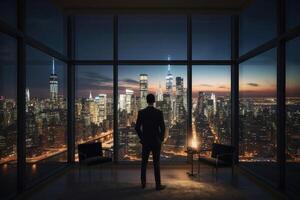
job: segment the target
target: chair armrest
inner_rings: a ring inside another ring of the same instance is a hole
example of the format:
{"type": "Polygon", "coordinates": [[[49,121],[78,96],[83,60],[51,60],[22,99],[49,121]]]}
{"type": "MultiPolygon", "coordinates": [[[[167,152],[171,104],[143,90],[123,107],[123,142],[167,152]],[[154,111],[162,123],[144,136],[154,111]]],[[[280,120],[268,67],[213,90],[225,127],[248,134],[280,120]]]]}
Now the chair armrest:
{"type": "Polygon", "coordinates": [[[78,155],[80,155],[86,158],[87,156],[87,154],[80,152],[78,152],[78,155]]]}
{"type": "Polygon", "coordinates": [[[218,157],[226,155],[232,155],[233,157],[234,153],[223,153],[221,154],[217,154],[217,158],[218,157]]]}
{"type": "Polygon", "coordinates": [[[212,151],[212,149],[203,149],[199,150],[199,152],[203,152],[212,151]]]}

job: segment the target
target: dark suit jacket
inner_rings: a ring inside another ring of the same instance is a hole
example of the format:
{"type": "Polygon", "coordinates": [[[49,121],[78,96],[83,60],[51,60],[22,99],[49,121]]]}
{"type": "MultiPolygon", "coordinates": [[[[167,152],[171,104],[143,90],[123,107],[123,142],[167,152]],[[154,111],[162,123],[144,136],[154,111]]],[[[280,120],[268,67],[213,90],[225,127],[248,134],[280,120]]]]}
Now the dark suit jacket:
{"type": "Polygon", "coordinates": [[[138,112],[138,117],[136,123],[135,129],[139,137],[142,144],[145,145],[161,145],[164,139],[165,133],[165,127],[163,115],[162,111],[161,111],[157,109],[152,106],[148,106],[147,108],[143,109],[138,112]]]}

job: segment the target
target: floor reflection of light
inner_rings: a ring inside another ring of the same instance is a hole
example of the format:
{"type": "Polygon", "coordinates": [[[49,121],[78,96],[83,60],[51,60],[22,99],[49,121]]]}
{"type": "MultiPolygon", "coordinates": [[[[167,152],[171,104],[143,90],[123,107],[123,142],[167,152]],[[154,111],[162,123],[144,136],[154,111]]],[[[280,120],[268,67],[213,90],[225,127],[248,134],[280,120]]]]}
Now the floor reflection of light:
{"type": "Polygon", "coordinates": [[[36,164],[32,164],[32,172],[36,172],[37,166],[36,164]]]}
{"type": "Polygon", "coordinates": [[[7,172],[8,168],[8,164],[6,163],[4,164],[3,165],[3,171],[4,173],[7,172]]]}
{"type": "Polygon", "coordinates": [[[191,143],[191,147],[194,149],[198,149],[198,142],[196,137],[193,137],[191,143]]]}

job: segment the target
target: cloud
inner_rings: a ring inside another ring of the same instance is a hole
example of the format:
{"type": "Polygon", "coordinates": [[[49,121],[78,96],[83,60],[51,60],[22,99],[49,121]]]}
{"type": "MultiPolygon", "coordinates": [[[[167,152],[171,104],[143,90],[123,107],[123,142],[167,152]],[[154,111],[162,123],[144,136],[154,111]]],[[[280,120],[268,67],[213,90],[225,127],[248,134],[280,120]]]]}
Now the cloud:
{"type": "Polygon", "coordinates": [[[220,89],[228,89],[228,87],[224,86],[219,86],[220,89]]]}
{"type": "Polygon", "coordinates": [[[257,87],[260,85],[256,83],[247,83],[248,86],[257,87]]]}
{"type": "Polygon", "coordinates": [[[98,73],[92,72],[85,72],[84,74],[79,77],[79,78],[84,79],[90,81],[105,82],[111,82],[113,81],[112,78],[108,77],[98,73]]]}
{"type": "Polygon", "coordinates": [[[213,87],[213,85],[207,84],[200,84],[199,86],[209,87],[213,87]]]}
{"type": "Polygon", "coordinates": [[[139,84],[139,81],[137,81],[133,79],[124,79],[122,80],[121,81],[128,84],[139,84]]]}

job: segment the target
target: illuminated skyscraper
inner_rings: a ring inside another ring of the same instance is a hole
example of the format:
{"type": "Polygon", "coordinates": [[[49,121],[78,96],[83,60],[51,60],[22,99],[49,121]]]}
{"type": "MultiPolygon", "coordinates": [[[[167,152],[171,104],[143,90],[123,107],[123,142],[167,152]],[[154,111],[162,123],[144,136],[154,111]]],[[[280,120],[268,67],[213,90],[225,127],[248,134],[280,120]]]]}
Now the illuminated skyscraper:
{"type": "Polygon", "coordinates": [[[107,120],[107,95],[105,94],[99,94],[96,100],[98,107],[99,113],[98,111],[99,115],[99,123],[102,123],[106,118],[107,120]]]}
{"type": "Polygon", "coordinates": [[[52,62],[52,72],[49,78],[50,92],[50,99],[55,101],[56,100],[58,99],[58,77],[56,73],[55,75],[55,62],[53,57],[52,62]]]}
{"type": "Polygon", "coordinates": [[[30,100],[30,93],[29,88],[26,88],[26,102],[29,102],[30,100]]]}
{"type": "MultiPolygon", "coordinates": [[[[166,89],[167,95],[168,93],[171,97],[172,96],[173,88],[173,76],[171,72],[171,67],[169,63],[168,68],[168,73],[166,77],[166,89]]],[[[168,60],[170,60],[170,57],[168,57],[168,60]]]]}
{"type": "Polygon", "coordinates": [[[163,101],[163,93],[160,82],[159,85],[159,87],[157,92],[156,93],[156,101],[163,101]]]}
{"type": "Polygon", "coordinates": [[[177,122],[180,122],[184,120],[185,109],[184,107],[183,94],[184,90],[183,83],[183,78],[181,77],[176,77],[176,91],[175,108],[175,117],[177,122]]]}
{"type": "Polygon", "coordinates": [[[92,94],[90,90],[89,100],[88,98],[87,100],[87,104],[88,112],[90,117],[90,121],[95,124],[98,124],[99,123],[98,116],[98,110],[94,100],[92,97],[92,94]]]}
{"type": "Polygon", "coordinates": [[[217,107],[216,97],[214,93],[212,93],[211,96],[211,98],[213,102],[213,114],[216,115],[216,111],[217,107]]]}
{"type": "Polygon", "coordinates": [[[119,110],[121,111],[126,110],[126,94],[120,94],[119,97],[119,110]]]}
{"type": "Polygon", "coordinates": [[[130,114],[132,110],[132,105],[133,107],[132,103],[132,99],[134,92],[133,90],[126,89],[126,108],[127,114],[130,114]]]}
{"type": "Polygon", "coordinates": [[[140,109],[142,109],[148,106],[147,105],[146,97],[148,93],[148,75],[146,74],[140,74],[140,109]]]}

